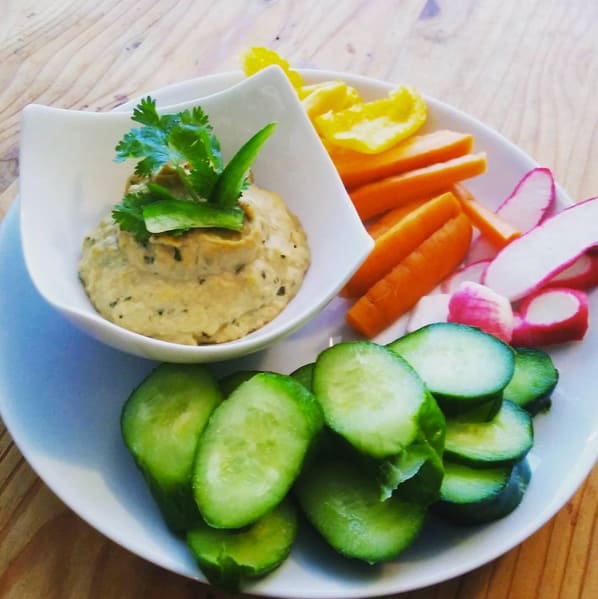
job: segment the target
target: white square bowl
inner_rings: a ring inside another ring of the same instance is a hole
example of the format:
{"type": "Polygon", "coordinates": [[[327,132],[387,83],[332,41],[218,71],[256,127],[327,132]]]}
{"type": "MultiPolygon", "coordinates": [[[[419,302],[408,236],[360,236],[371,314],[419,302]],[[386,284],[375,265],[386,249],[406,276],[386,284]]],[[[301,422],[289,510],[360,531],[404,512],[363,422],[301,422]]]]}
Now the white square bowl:
{"type": "Polygon", "coordinates": [[[260,329],[238,340],[214,345],[187,346],[150,338],[127,330],[106,320],[96,312],[86,295],[78,277],[78,267],[83,239],[122,197],[126,180],[133,168],[132,163],[114,163],[115,145],[133,124],[127,112],[98,113],[65,110],[37,105],[26,106],[22,118],[20,194],[21,198],[21,233],[25,259],[31,277],[40,294],[74,324],[99,340],[124,351],[152,359],[175,362],[207,362],[238,357],[264,348],[299,328],[328,304],[368,254],[373,242],[364,229],[335,169],[282,70],[277,67],[270,67],[221,92],[170,107],[168,112],[177,112],[199,104],[208,115],[221,144],[225,162],[254,132],[274,120],[279,124],[262,149],[252,169],[257,183],[262,187],[277,192],[298,217],[307,234],[312,262],[299,292],[275,319],[260,329]]]}

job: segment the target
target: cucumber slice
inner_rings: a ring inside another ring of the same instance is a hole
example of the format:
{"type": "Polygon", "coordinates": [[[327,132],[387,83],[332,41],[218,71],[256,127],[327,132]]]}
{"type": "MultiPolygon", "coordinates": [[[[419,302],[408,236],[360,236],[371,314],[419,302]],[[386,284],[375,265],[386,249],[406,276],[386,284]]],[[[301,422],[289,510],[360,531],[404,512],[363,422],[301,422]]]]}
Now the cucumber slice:
{"type": "Polygon", "coordinates": [[[448,419],[446,424],[445,455],[446,460],[467,464],[476,467],[512,466],[526,455],[533,445],[533,425],[531,417],[526,411],[510,401],[503,401],[502,406],[495,418],[488,422],[473,422],[463,417],[448,419]]]}
{"type": "Polygon", "coordinates": [[[515,403],[534,415],[550,406],[550,396],[558,381],[558,372],[548,354],[538,349],[528,348],[514,348],[515,354],[515,369],[513,377],[502,393],[504,398],[515,403]]]}
{"type": "Polygon", "coordinates": [[[312,390],[313,374],[315,363],[309,363],[297,369],[290,374],[295,379],[306,387],[307,389],[312,390]]]}
{"type": "Polygon", "coordinates": [[[344,556],[363,560],[371,564],[392,559],[412,543],[422,528],[427,508],[419,504],[405,501],[393,496],[386,501],[380,501],[377,480],[365,469],[342,460],[324,458],[315,463],[300,476],[295,486],[296,493],[301,507],[309,521],[328,543],[344,556]]]}
{"type": "Polygon", "coordinates": [[[270,512],[251,525],[240,530],[213,529],[204,523],[195,527],[187,533],[187,541],[201,569],[211,583],[226,590],[237,592],[245,579],[258,578],[278,567],[287,557],[296,538],[298,526],[297,510],[289,500],[285,500],[270,512]]]}
{"type": "Polygon", "coordinates": [[[225,376],[219,380],[220,387],[225,397],[227,397],[240,385],[260,372],[256,370],[238,370],[240,371],[235,371],[225,376]]]}
{"type": "Polygon", "coordinates": [[[240,385],[214,412],[200,439],[193,474],[194,496],[206,523],[216,528],[238,528],[251,524],[274,508],[284,497],[299,473],[310,445],[323,425],[321,410],[313,394],[291,377],[272,373],[259,373],[240,385]]]}
{"type": "Polygon", "coordinates": [[[416,372],[402,359],[386,348],[370,342],[344,342],[325,350],[318,356],[313,375],[313,389],[322,407],[327,424],[361,452],[375,458],[382,458],[397,455],[417,438],[419,431],[419,413],[433,400],[416,372]]]}
{"type": "Polygon", "coordinates": [[[525,458],[512,468],[506,467],[479,469],[457,464],[445,463],[445,476],[441,489],[441,500],[433,507],[436,513],[458,524],[478,524],[490,522],[504,517],[510,513],[520,504],[531,478],[531,471],[525,458]]]}
{"type": "Polygon", "coordinates": [[[198,440],[212,412],[222,402],[222,394],[215,379],[207,368],[201,365],[187,365],[161,364],[132,392],[124,406],[121,418],[121,427],[123,439],[143,474],[168,526],[176,532],[185,530],[201,519],[193,498],[191,486],[191,473],[198,440]]]}
{"type": "Polygon", "coordinates": [[[401,356],[416,370],[434,396],[445,413],[451,415],[461,413],[481,404],[488,403],[491,409],[512,377],[514,369],[513,351],[509,346],[498,339],[476,328],[455,323],[435,323],[424,327],[400,338],[388,345],[389,349],[401,356]]]}

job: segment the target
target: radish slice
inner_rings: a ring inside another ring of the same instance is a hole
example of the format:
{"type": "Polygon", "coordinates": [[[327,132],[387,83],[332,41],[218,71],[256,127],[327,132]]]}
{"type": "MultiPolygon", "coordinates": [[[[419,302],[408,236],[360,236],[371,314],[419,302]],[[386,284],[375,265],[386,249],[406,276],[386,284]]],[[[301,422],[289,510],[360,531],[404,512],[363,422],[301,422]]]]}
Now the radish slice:
{"type": "Polygon", "coordinates": [[[581,340],[584,336],[588,328],[588,305],[587,296],[583,291],[561,288],[546,288],[525,299],[521,307],[521,312],[514,328],[511,343],[516,346],[536,347],[581,340]]]}
{"type": "Polygon", "coordinates": [[[483,276],[482,282],[510,300],[514,301],[522,298],[541,287],[550,279],[563,270],[589,248],[598,245],[598,197],[595,197],[574,205],[547,219],[538,226],[510,243],[491,261],[483,276]]]}
{"type": "Polygon", "coordinates": [[[484,285],[465,281],[459,287],[451,297],[449,304],[448,322],[460,323],[478,327],[484,331],[497,337],[507,343],[511,341],[514,325],[514,317],[510,302],[505,298],[484,285]]]}
{"type": "MultiPolygon", "coordinates": [[[[552,173],[548,168],[535,168],[528,172],[518,183],[510,195],[497,209],[496,213],[510,223],[522,233],[526,233],[542,222],[555,203],[555,185],[552,173]]],[[[487,240],[480,236],[472,244],[465,263],[470,264],[481,260],[493,258],[497,253],[497,249],[487,240]]]]}
{"type": "Polygon", "coordinates": [[[586,252],[579,257],[575,262],[548,281],[547,286],[554,287],[563,287],[573,289],[589,289],[598,285],[598,254],[591,252],[586,252]]]}
{"type": "Polygon", "coordinates": [[[463,267],[455,272],[453,275],[441,283],[441,288],[444,293],[452,293],[456,291],[460,284],[465,281],[480,283],[484,272],[491,260],[483,260],[463,267]]]}
{"type": "Polygon", "coordinates": [[[412,310],[409,317],[406,328],[407,332],[412,332],[426,325],[438,322],[446,322],[449,310],[449,302],[451,295],[447,293],[439,293],[435,294],[423,296],[412,310]]]}

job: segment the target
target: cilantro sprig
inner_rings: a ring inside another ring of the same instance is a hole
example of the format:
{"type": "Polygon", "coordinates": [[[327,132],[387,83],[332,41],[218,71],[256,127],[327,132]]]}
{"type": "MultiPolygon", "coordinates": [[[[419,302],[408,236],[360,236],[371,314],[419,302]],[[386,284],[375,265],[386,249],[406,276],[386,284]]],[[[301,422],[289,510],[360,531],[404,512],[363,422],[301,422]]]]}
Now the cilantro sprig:
{"type": "Polygon", "coordinates": [[[275,123],[268,124],[246,142],[224,168],[220,145],[206,114],[199,106],[174,114],[158,115],[155,100],[148,96],[140,101],[133,111],[132,120],[142,125],[128,131],[116,146],[116,163],[132,158],[139,159],[133,173],[147,184],[141,190],[127,193],[112,211],[113,218],[122,230],[130,231],[140,243],[147,241],[152,233],[168,232],[172,234],[181,234],[192,228],[215,227],[239,230],[243,227],[244,212],[238,207],[238,199],[246,186],[249,170],[261,147],[274,130],[275,123]],[[182,196],[152,180],[166,164],[174,169],[185,191],[182,196]]]}

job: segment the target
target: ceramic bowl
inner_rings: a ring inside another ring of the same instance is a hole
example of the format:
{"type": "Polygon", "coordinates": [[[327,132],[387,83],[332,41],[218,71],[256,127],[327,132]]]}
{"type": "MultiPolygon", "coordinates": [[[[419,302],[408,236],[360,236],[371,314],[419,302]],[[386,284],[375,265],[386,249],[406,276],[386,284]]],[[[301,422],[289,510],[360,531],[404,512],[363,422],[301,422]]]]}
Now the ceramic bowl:
{"type": "Polygon", "coordinates": [[[21,234],[27,268],[36,288],[45,299],[75,325],[99,340],[126,352],[157,360],[176,362],[208,362],[238,357],[264,348],[296,330],[326,306],[364,259],[372,245],[330,160],[285,76],[278,67],[271,67],[223,91],[169,107],[170,113],[200,104],[207,113],[221,144],[225,161],[255,132],[269,122],[277,120],[277,128],[262,149],[253,167],[254,178],[261,187],[277,192],[299,218],[308,236],[312,262],[299,292],[276,318],[258,330],[238,340],[217,344],[190,346],[154,339],[129,331],[106,320],[96,312],[86,295],[77,274],[83,239],[121,198],[126,180],[135,165],[132,161],[118,164],[113,161],[115,144],[133,125],[129,112],[98,113],[66,110],[31,104],[23,110],[22,121],[20,189],[21,201],[21,234]]]}

